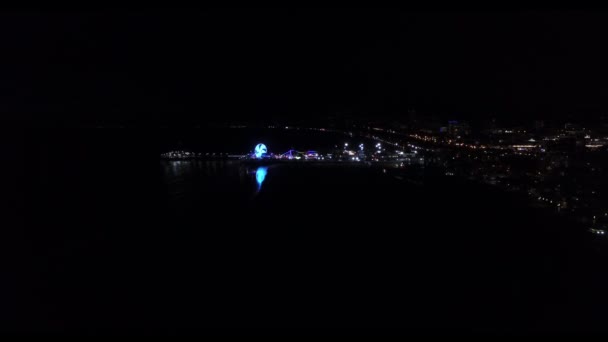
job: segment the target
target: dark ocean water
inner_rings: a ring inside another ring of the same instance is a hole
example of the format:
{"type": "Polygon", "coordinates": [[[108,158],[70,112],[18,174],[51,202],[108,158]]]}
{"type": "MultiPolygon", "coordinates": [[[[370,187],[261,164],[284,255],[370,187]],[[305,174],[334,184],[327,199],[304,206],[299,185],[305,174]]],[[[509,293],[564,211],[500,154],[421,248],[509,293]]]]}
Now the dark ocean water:
{"type": "Polygon", "coordinates": [[[605,329],[607,301],[603,294],[607,288],[605,246],[590,243],[585,232],[559,219],[527,207],[519,197],[453,179],[427,177],[422,187],[414,185],[376,167],[314,166],[305,164],[259,166],[237,162],[160,161],[159,174],[154,174],[157,163],[132,162],[146,147],[147,136],[131,131],[75,130],[46,132],[15,132],[2,135],[5,149],[5,183],[4,267],[2,331],[102,332],[112,331],[193,333],[202,328],[235,327],[395,327],[421,332],[518,331],[589,331],[605,329]]]}
{"type": "MultiPolygon", "coordinates": [[[[442,178],[427,179],[424,186],[412,185],[379,168],[293,165],[276,165],[263,169],[264,181],[259,185],[259,168],[234,162],[182,162],[161,162],[168,221],[175,223],[179,235],[186,235],[183,260],[202,262],[210,272],[223,275],[211,283],[187,276],[187,283],[206,284],[221,293],[228,306],[213,302],[218,311],[208,324],[246,326],[399,327],[415,329],[451,329],[467,331],[552,331],[602,329],[604,301],[589,293],[600,293],[606,284],[601,255],[592,250],[584,235],[555,219],[528,208],[515,197],[470,184],[442,178]],[[217,217],[217,224],[206,221],[205,214],[217,217]]],[[[189,263],[175,275],[183,275],[193,266],[189,263]]]]}

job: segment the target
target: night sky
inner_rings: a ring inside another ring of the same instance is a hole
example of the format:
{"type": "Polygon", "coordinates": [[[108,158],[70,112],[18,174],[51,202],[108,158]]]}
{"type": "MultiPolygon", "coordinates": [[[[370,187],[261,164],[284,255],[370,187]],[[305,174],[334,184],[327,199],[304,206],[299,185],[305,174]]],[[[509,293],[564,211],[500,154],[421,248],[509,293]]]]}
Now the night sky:
{"type": "Polygon", "coordinates": [[[339,113],[402,118],[408,109],[450,117],[516,119],[579,117],[592,118],[608,112],[608,15],[583,12],[510,12],[506,13],[424,12],[407,12],[392,10],[230,10],[178,10],[134,12],[77,13],[45,12],[38,13],[14,12],[0,14],[1,45],[0,64],[0,113],[8,120],[134,120],[140,122],[162,119],[175,122],[305,116],[318,117],[339,113]]]}

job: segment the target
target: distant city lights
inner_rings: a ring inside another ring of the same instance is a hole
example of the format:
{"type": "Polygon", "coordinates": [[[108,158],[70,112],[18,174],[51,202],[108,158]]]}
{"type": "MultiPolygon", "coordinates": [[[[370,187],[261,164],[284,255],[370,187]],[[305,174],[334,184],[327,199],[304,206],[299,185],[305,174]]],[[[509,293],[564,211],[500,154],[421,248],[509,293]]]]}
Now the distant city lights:
{"type": "MultiPolygon", "coordinates": [[[[282,154],[270,154],[265,144],[256,145],[253,153],[231,154],[220,152],[198,152],[182,150],[161,153],[161,159],[176,160],[210,159],[215,160],[234,159],[253,160],[257,159],[305,162],[363,164],[357,162],[373,163],[385,167],[418,165],[425,168],[432,167],[441,171],[440,176],[458,177],[496,186],[506,190],[528,194],[535,205],[551,209],[561,216],[574,218],[584,224],[593,225],[594,234],[603,235],[608,228],[608,201],[603,194],[602,181],[606,177],[608,170],[601,162],[608,150],[608,137],[604,131],[586,130],[577,126],[555,127],[550,129],[496,128],[469,132],[445,130],[429,127],[393,129],[367,126],[355,126],[342,130],[331,128],[308,128],[275,124],[268,128],[278,129],[324,131],[342,134],[342,138],[331,144],[331,149],[317,151],[303,150],[291,150],[282,154]],[[569,182],[568,190],[563,186],[569,182]]],[[[256,180],[260,187],[266,176],[267,168],[256,170],[256,180]]]]}

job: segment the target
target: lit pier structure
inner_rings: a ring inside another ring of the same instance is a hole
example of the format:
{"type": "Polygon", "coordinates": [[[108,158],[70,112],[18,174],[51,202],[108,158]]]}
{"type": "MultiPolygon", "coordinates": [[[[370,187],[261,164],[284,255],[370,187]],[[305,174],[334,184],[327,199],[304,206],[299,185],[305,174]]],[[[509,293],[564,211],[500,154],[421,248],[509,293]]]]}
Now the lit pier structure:
{"type": "Polygon", "coordinates": [[[303,159],[304,160],[310,159],[315,160],[320,160],[325,159],[321,156],[319,156],[319,153],[315,151],[305,151],[307,152],[297,151],[292,149],[284,153],[277,156],[275,157],[278,159],[286,159],[290,160],[294,159],[299,160],[303,159]]]}
{"type": "Polygon", "coordinates": [[[271,153],[265,144],[259,143],[249,153],[243,154],[215,153],[198,153],[183,151],[173,151],[161,154],[161,159],[176,160],[188,160],[192,159],[213,160],[238,160],[242,162],[258,165],[265,165],[277,163],[307,162],[338,163],[369,163],[404,166],[407,165],[423,165],[424,161],[424,157],[418,154],[417,150],[410,153],[402,151],[396,151],[390,155],[385,155],[381,143],[377,143],[374,149],[365,150],[363,144],[359,144],[358,149],[352,150],[347,149],[349,143],[345,143],[343,151],[334,151],[331,153],[323,154],[313,150],[303,151],[292,149],[280,154],[271,153]]]}
{"type": "Polygon", "coordinates": [[[270,159],[277,160],[322,160],[325,158],[316,151],[308,150],[310,151],[299,151],[292,149],[284,153],[280,154],[273,154],[268,152],[268,149],[264,143],[260,143],[255,146],[254,151],[249,154],[249,159],[262,160],[266,160],[270,159]]]}
{"type": "Polygon", "coordinates": [[[321,161],[327,159],[316,151],[299,151],[292,149],[282,154],[278,154],[268,153],[267,149],[265,153],[259,153],[261,150],[256,147],[256,150],[248,155],[244,160],[257,164],[280,163],[284,162],[321,161]]]}

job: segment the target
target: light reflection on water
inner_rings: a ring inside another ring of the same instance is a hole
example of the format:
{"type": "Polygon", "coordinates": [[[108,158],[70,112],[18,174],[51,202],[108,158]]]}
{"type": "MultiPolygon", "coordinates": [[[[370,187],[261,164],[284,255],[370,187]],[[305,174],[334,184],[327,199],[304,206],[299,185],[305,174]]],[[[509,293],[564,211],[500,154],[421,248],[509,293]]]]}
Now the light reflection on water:
{"type": "Polygon", "coordinates": [[[188,160],[161,161],[161,168],[163,181],[166,185],[170,198],[182,198],[186,193],[196,197],[201,193],[218,192],[225,193],[250,192],[258,193],[261,189],[262,185],[266,178],[268,171],[268,166],[253,167],[236,161],[210,161],[188,160]]]}
{"type": "Polygon", "coordinates": [[[258,192],[261,188],[262,184],[264,181],[267,174],[267,169],[269,168],[265,166],[259,166],[256,172],[256,180],[258,184],[258,192]]]}

